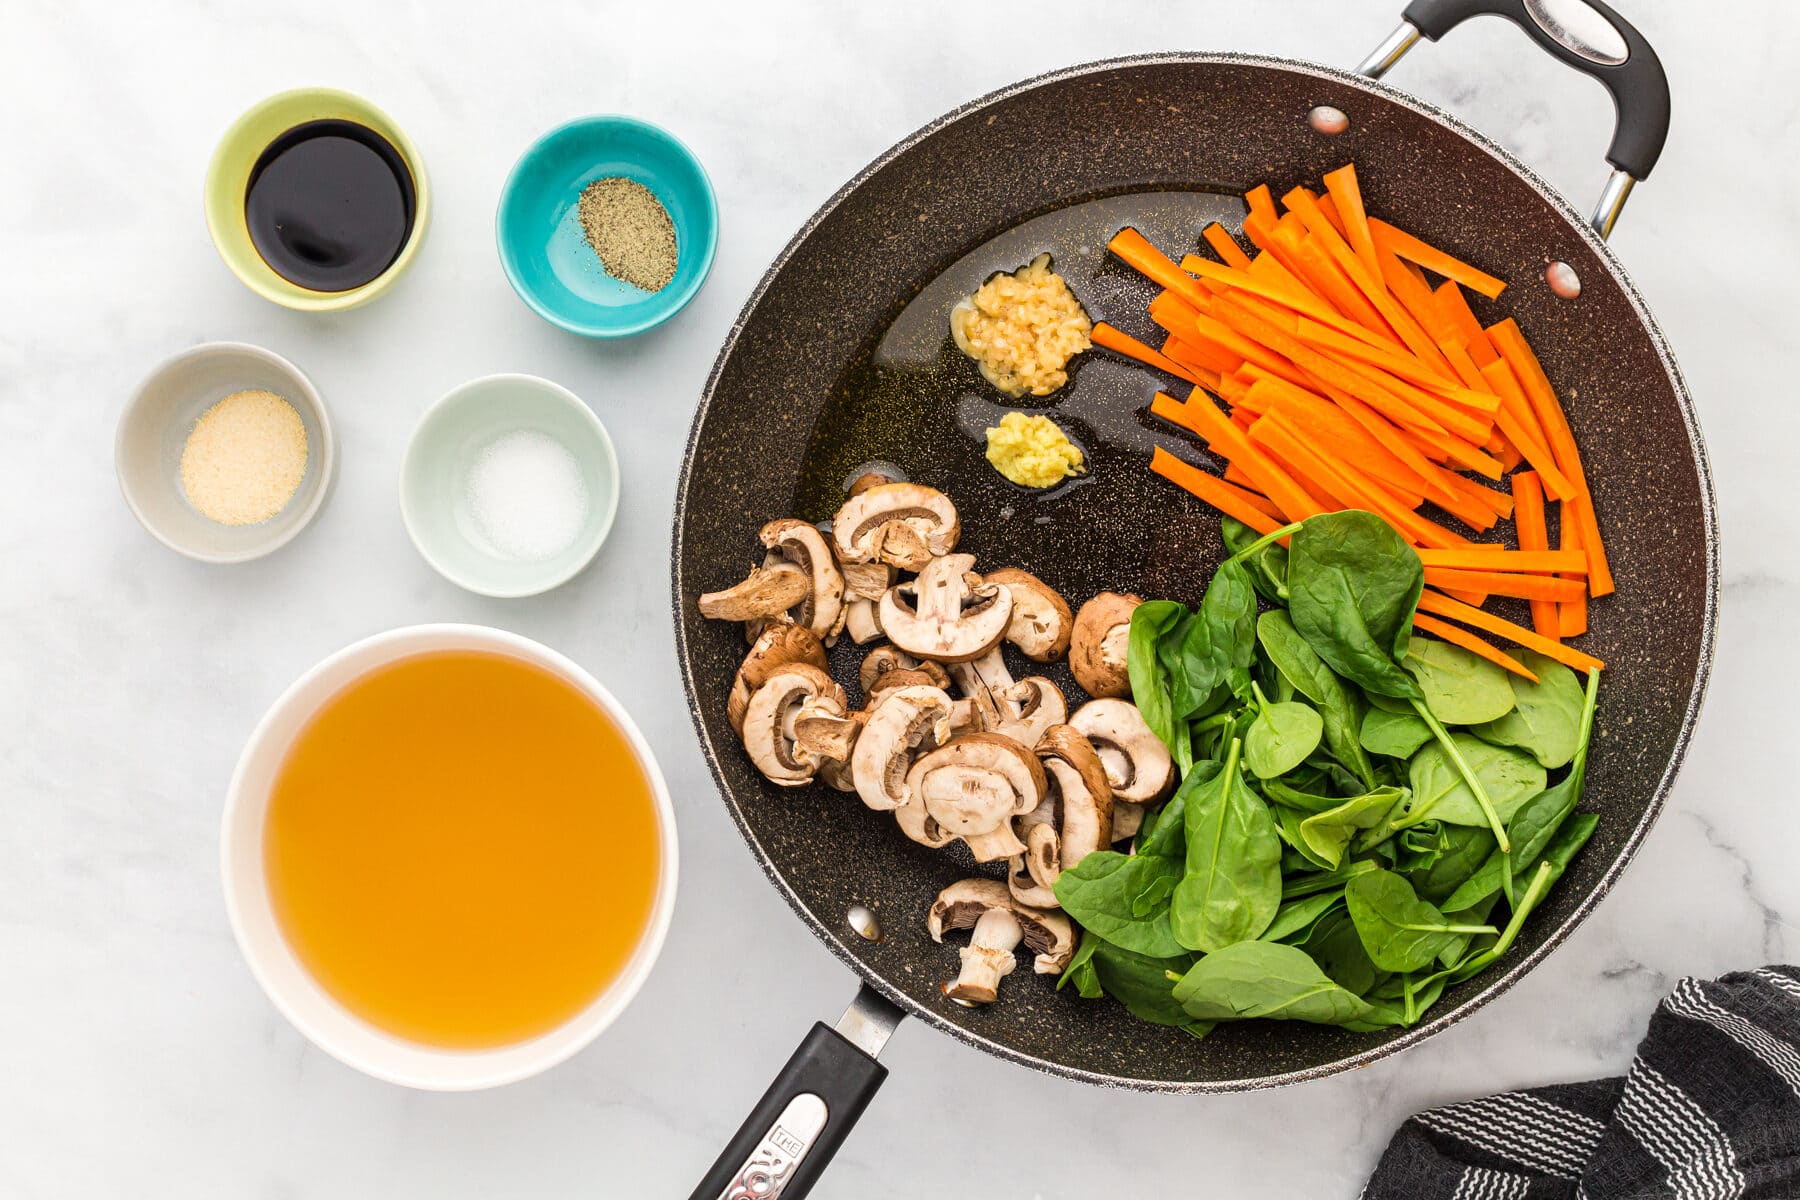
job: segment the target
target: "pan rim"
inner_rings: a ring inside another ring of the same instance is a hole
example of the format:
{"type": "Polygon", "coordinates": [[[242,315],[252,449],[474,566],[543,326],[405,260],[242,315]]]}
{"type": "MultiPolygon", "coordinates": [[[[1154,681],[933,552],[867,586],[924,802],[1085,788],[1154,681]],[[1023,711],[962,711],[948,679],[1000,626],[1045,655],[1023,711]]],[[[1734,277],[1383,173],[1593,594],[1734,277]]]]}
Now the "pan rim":
{"type": "Polygon", "coordinates": [[[905,1011],[966,1044],[1009,1062],[1102,1087],[1176,1095],[1219,1094],[1281,1087],[1361,1068],[1420,1044],[1484,1007],[1535,968],[1585,922],[1630,864],[1662,812],[1685,759],[1707,694],[1716,647],[1720,593],[1720,530],[1710,461],[1691,395],[1668,341],[1622,263],[1570,201],[1499,143],[1450,112],[1390,85],[1343,69],[1299,59],[1246,53],[1168,51],[1101,59],[1048,71],[1007,85],[958,106],[894,143],[844,183],[804,222],[767,267],[731,325],[705,383],[691,423],[676,487],[671,540],[671,610],[679,665],[696,736],[722,800],[761,869],[814,935],[863,981],[905,1011]],[[1581,237],[1617,283],[1652,344],[1675,393],[1698,480],[1706,544],[1706,590],[1696,671],[1673,751],[1643,813],[1588,896],[1533,949],[1456,1008],[1363,1051],[1330,1062],[1276,1074],[1221,1080],[1164,1080],[1111,1075],[1028,1054],[963,1027],[896,988],[855,954],[834,927],[809,909],[780,872],[750,826],[727,785],[716,750],[704,726],[682,616],[681,575],[684,523],[698,440],[723,370],[745,327],[776,278],[800,248],[852,193],[901,155],[948,126],[990,106],[1044,86],[1117,69],[1168,65],[1235,65],[1310,75],[1392,102],[1436,122],[1499,162],[1545,199],[1581,237]]]}

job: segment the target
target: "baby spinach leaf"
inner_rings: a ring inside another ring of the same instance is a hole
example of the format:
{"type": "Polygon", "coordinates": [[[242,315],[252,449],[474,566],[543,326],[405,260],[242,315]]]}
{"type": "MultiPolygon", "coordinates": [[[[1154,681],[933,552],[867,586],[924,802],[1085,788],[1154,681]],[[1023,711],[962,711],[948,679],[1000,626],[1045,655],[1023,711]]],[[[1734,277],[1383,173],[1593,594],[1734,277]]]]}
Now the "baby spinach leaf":
{"type": "Polygon", "coordinates": [[[1307,896],[1284,902],[1260,939],[1266,941],[1281,941],[1290,944],[1303,944],[1324,916],[1341,906],[1343,899],[1341,891],[1320,891],[1307,896]]]}
{"type": "Polygon", "coordinates": [[[1409,699],[1391,697],[1365,691],[1364,698],[1370,706],[1383,711],[1403,715],[1416,715],[1413,705],[1409,699]]]}
{"type": "MultiPolygon", "coordinates": [[[[1410,824],[1428,818],[1463,825],[1488,825],[1490,821],[1442,742],[1434,741],[1420,750],[1409,762],[1409,779],[1413,800],[1399,823],[1410,824]]],[[[1545,771],[1530,755],[1512,748],[1495,746],[1458,731],[1448,736],[1485,790],[1499,821],[1505,823],[1519,807],[1545,787],[1545,771]]]]}
{"type": "MultiPolygon", "coordinates": [[[[1496,893],[1486,897],[1467,908],[1456,910],[1448,908],[1443,909],[1447,920],[1457,924],[1485,925],[1500,896],[1496,893]]],[[[1438,961],[1441,966],[1447,967],[1452,966],[1462,958],[1473,940],[1474,935],[1459,935],[1454,941],[1438,954],[1438,961]]]]}
{"type": "Polygon", "coordinates": [[[1413,639],[1401,664],[1415,679],[1432,714],[1445,724],[1468,725],[1497,720],[1512,710],[1516,700],[1505,669],[1461,647],[1434,639],[1413,639]]]}
{"type": "Polygon", "coordinates": [[[1408,877],[1420,896],[1435,903],[1445,902],[1451,908],[1466,907],[1445,900],[1476,872],[1496,849],[1496,838],[1485,826],[1441,825],[1444,848],[1428,869],[1408,871],[1408,877]]]}
{"type": "Polygon", "coordinates": [[[1059,991],[1072,982],[1081,997],[1088,999],[1102,998],[1105,994],[1099,982],[1097,973],[1091,961],[1103,940],[1092,932],[1083,930],[1077,948],[1068,965],[1059,977],[1054,988],[1059,991]]]}
{"type": "Polygon", "coordinates": [[[1185,811],[1189,797],[1217,778],[1222,765],[1217,760],[1199,760],[1184,776],[1178,789],[1160,809],[1155,811],[1156,821],[1138,836],[1136,847],[1138,855],[1157,855],[1180,861],[1186,854],[1185,811]]]}
{"type": "Polygon", "coordinates": [[[1174,985],[1174,997],[1192,1018],[1210,1021],[1262,1018],[1340,1024],[1366,1017],[1370,1006],[1331,980],[1304,951],[1277,943],[1251,941],[1227,946],[1201,959],[1174,985]]]}
{"type": "Polygon", "coordinates": [[[1324,724],[1319,712],[1301,702],[1269,703],[1256,687],[1259,712],[1245,734],[1243,756],[1246,765],[1257,778],[1266,780],[1284,775],[1301,764],[1320,744],[1324,724]]]}
{"type": "Polygon", "coordinates": [[[1185,805],[1186,872],[1173,893],[1170,915],[1175,940],[1188,949],[1211,953],[1227,945],[1257,937],[1268,925],[1281,901],[1280,842],[1269,807],[1244,783],[1239,765],[1242,746],[1234,740],[1217,777],[1189,795],[1185,805]]]}
{"type": "Polygon", "coordinates": [[[1360,691],[1346,686],[1295,629],[1287,611],[1275,608],[1259,616],[1256,625],[1257,640],[1272,666],[1293,688],[1316,706],[1322,719],[1324,741],[1333,756],[1360,779],[1365,788],[1374,786],[1370,761],[1357,740],[1363,716],[1360,691]]]}
{"type": "Polygon", "coordinates": [[[1391,871],[1377,870],[1358,877],[1345,887],[1347,908],[1370,960],[1380,969],[1397,972],[1419,971],[1429,966],[1457,935],[1495,931],[1488,927],[1452,923],[1435,906],[1419,898],[1407,879],[1391,871]]]}
{"type": "MultiPolygon", "coordinates": [[[[1288,550],[1277,542],[1266,545],[1241,559],[1257,592],[1274,604],[1286,604],[1286,580],[1288,565],[1288,550]]],[[[1222,541],[1232,555],[1240,554],[1259,540],[1259,533],[1228,515],[1221,518],[1222,541]]]]}
{"type": "Polygon", "coordinates": [[[1215,571],[1197,612],[1180,640],[1180,654],[1185,682],[1186,709],[1177,709],[1177,716],[1194,711],[1223,683],[1230,682],[1233,672],[1247,672],[1253,658],[1255,639],[1256,596],[1247,571],[1241,563],[1228,560],[1215,571]]]}
{"type": "Polygon", "coordinates": [[[1304,850],[1328,868],[1336,868],[1342,861],[1345,851],[1357,836],[1382,824],[1389,813],[1405,800],[1406,793],[1402,789],[1385,787],[1343,801],[1334,808],[1307,816],[1299,822],[1298,832],[1304,850]]]}
{"type": "Polygon", "coordinates": [[[1264,794],[1274,804],[1308,813],[1327,812],[1342,803],[1342,798],[1331,795],[1299,790],[1282,779],[1271,779],[1262,783],[1264,794]]]}
{"type": "Polygon", "coordinates": [[[1197,1036],[1203,1036],[1212,1027],[1191,1017],[1174,998],[1170,973],[1179,975],[1190,969],[1197,957],[1184,952],[1172,957],[1148,956],[1102,941],[1093,952],[1091,966],[1104,993],[1119,1001],[1138,1019],[1151,1023],[1182,1028],[1197,1036]]]}
{"type": "Polygon", "coordinates": [[[1382,997],[1368,999],[1371,1011],[1367,1017],[1346,1022],[1345,1027],[1353,1031],[1368,1032],[1394,1026],[1409,1027],[1417,1023],[1441,996],[1447,982],[1441,975],[1427,976],[1407,974],[1394,976],[1382,986],[1382,997]]]}
{"type": "Polygon", "coordinates": [[[1413,678],[1397,664],[1407,651],[1413,616],[1423,585],[1423,570],[1416,552],[1382,519],[1367,512],[1352,510],[1310,517],[1291,538],[1288,579],[1289,611],[1295,629],[1332,669],[1372,693],[1411,699],[1420,695],[1413,678]]]}
{"type": "Polygon", "coordinates": [[[1370,753],[1407,760],[1433,736],[1429,726],[1413,712],[1397,713],[1373,707],[1363,718],[1359,738],[1362,748],[1370,753]]]}
{"type": "Polygon", "coordinates": [[[1174,957],[1187,952],[1171,933],[1168,898],[1182,874],[1181,864],[1174,859],[1142,854],[1128,856],[1109,850],[1092,853],[1059,875],[1052,889],[1067,914],[1090,932],[1124,948],[1155,957],[1174,957]]]}
{"type": "Polygon", "coordinates": [[[1538,676],[1538,683],[1507,673],[1506,678],[1515,700],[1514,709],[1499,718],[1482,723],[1464,721],[1459,723],[1472,725],[1471,732],[1489,742],[1526,749],[1548,770],[1570,763],[1582,738],[1583,715],[1586,699],[1580,678],[1568,667],[1534,651],[1524,649],[1519,655],[1526,666],[1538,676]]]}
{"type": "Polygon", "coordinates": [[[1324,860],[1311,850],[1301,832],[1300,826],[1304,818],[1300,811],[1286,806],[1271,806],[1271,812],[1275,820],[1279,835],[1288,850],[1284,852],[1283,861],[1284,866],[1291,863],[1301,871],[1332,870],[1335,864],[1324,860]]]}
{"type": "Polygon", "coordinates": [[[1327,976],[1359,997],[1368,992],[1387,975],[1370,960],[1354,923],[1345,909],[1323,918],[1307,944],[1307,950],[1327,976]]]}
{"type": "Polygon", "coordinates": [[[1403,873],[1428,871],[1450,847],[1450,839],[1447,830],[1453,828],[1436,821],[1428,820],[1420,824],[1403,829],[1397,836],[1382,843],[1379,848],[1390,860],[1392,868],[1403,873]]]}
{"type": "Polygon", "coordinates": [[[1367,859],[1348,862],[1336,870],[1295,874],[1289,873],[1283,882],[1283,899],[1287,900],[1322,890],[1340,890],[1351,879],[1362,873],[1378,869],[1379,863],[1367,859]]]}
{"type": "Polygon", "coordinates": [[[1127,643],[1127,665],[1133,700],[1150,729],[1175,753],[1178,740],[1186,742],[1185,728],[1178,730],[1172,690],[1173,682],[1170,673],[1157,653],[1159,639],[1187,615],[1186,607],[1176,602],[1167,600],[1151,600],[1137,606],[1132,612],[1127,643]]]}

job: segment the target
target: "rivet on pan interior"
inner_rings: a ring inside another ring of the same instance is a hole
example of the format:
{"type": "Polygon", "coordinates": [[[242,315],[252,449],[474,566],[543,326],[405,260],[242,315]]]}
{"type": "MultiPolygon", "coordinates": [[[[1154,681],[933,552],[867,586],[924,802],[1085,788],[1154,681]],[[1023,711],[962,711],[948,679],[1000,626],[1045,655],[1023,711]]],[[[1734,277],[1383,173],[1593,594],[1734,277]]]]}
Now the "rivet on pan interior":
{"type": "Polygon", "coordinates": [[[966,1008],[972,1008],[979,1007],[975,1002],[959,998],[950,994],[950,989],[953,981],[946,980],[939,983],[939,990],[951,1002],[966,1008]]]}
{"type": "Polygon", "coordinates": [[[1350,122],[1348,115],[1336,107],[1321,105],[1310,110],[1308,120],[1313,129],[1323,134],[1335,136],[1344,132],[1349,128],[1350,122]]]}
{"type": "Polygon", "coordinates": [[[882,942],[885,936],[876,915],[867,907],[857,903],[849,908],[846,915],[847,922],[854,932],[870,942],[882,942]]]}
{"type": "Polygon", "coordinates": [[[1545,268],[1544,276],[1553,294],[1563,299],[1574,299],[1580,295],[1582,285],[1578,275],[1572,266],[1563,261],[1550,261],[1545,268]]]}

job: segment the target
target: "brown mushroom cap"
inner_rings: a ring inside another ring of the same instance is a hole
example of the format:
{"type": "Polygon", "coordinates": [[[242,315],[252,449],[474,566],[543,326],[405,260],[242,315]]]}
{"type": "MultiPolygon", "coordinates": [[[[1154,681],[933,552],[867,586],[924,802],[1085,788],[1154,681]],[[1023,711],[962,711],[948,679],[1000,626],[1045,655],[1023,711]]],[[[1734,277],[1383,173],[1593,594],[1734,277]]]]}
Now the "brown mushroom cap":
{"type": "Polygon", "coordinates": [[[917,657],[943,662],[961,662],[980,657],[1000,642],[1010,621],[1012,602],[1010,591],[989,583],[973,572],[974,556],[963,554],[948,554],[932,558],[914,580],[890,587],[880,603],[880,622],[893,644],[917,657]]]}
{"type": "Polygon", "coordinates": [[[859,683],[866,696],[878,688],[880,680],[889,673],[901,670],[923,672],[932,684],[948,691],[951,685],[951,678],[943,666],[934,662],[919,660],[894,645],[882,645],[869,651],[859,668],[859,683]]]}
{"type": "Polygon", "coordinates": [[[1039,663],[1059,660],[1068,650],[1073,630],[1073,615],[1065,599],[1036,576],[1021,570],[1007,568],[986,574],[987,581],[1005,586],[1013,597],[1013,612],[1004,638],[1028,658],[1039,663]]]}
{"type": "Polygon", "coordinates": [[[1070,646],[1070,667],[1081,687],[1094,697],[1116,697],[1130,695],[1128,668],[1129,625],[1132,612],[1143,601],[1137,595],[1102,592],[1086,602],[1075,616],[1070,646]]]}
{"type": "Polygon", "coordinates": [[[950,697],[936,687],[906,686],[887,691],[871,711],[851,755],[851,770],[857,793],[868,807],[886,811],[908,803],[912,797],[907,785],[908,770],[916,756],[929,751],[949,738],[950,697]]]}
{"type": "Polygon", "coordinates": [[[849,498],[833,518],[833,541],[840,559],[846,563],[878,561],[916,572],[924,568],[931,557],[950,553],[960,536],[960,523],[954,504],[939,490],[918,484],[898,482],[874,485],[849,498]]]}
{"type": "Polygon", "coordinates": [[[842,713],[845,694],[823,670],[805,663],[789,663],[773,671],[753,692],[744,712],[743,738],[746,751],[761,774],[781,786],[799,786],[812,781],[818,761],[805,753],[796,753],[793,728],[798,714],[809,702],[822,700],[842,713]]]}
{"type": "Polygon", "coordinates": [[[1074,930],[1068,917],[1060,912],[1050,912],[1018,904],[1001,881],[985,878],[971,878],[954,883],[940,892],[927,914],[927,930],[934,941],[942,943],[944,931],[973,928],[986,912],[1002,909],[1011,912],[1019,922],[1025,945],[1036,954],[1035,969],[1040,974],[1059,974],[1067,965],[1074,952],[1074,930]]]}
{"type": "Polygon", "coordinates": [[[1073,867],[1091,853],[1111,846],[1113,806],[1110,786],[1099,756],[1085,736],[1067,724],[1051,727],[1033,749],[1044,765],[1049,791],[1038,811],[1020,818],[1014,825],[1027,849],[1012,862],[1007,885],[1017,900],[1043,909],[1059,906],[1052,889],[1061,872],[1073,867]]]}
{"type": "Polygon", "coordinates": [[[776,615],[802,603],[813,589],[807,571],[796,563],[778,561],[754,567],[746,578],[728,589],[701,594],[697,603],[702,616],[710,619],[728,621],[751,621],[776,615]]]}
{"type": "Polygon", "coordinates": [[[915,761],[905,778],[909,804],[919,804],[944,831],[965,841],[978,861],[992,861],[1019,853],[1025,848],[1011,831],[1011,818],[1036,809],[1048,790],[1043,769],[1029,749],[1015,740],[998,734],[976,733],[956,737],[915,761]]]}
{"type": "Polygon", "coordinates": [[[1104,767],[1116,806],[1119,801],[1137,804],[1154,803],[1168,794],[1175,782],[1174,765],[1166,745],[1149,728],[1136,706],[1125,700],[1106,698],[1091,701],[1075,711],[1068,722],[1092,743],[1104,767]]]}
{"type": "Polygon", "coordinates": [[[760,539],[778,561],[791,562],[805,571],[809,584],[806,595],[799,601],[791,615],[795,622],[808,628],[822,641],[829,641],[843,628],[845,581],[838,567],[831,547],[817,528],[800,520],[788,518],[767,522],[760,532],[760,539]]]}
{"type": "Polygon", "coordinates": [[[727,702],[728,719],[735,732],[742,736],[745,709],[752,694],[779,667],[792,663],[805,663],[824,671],[828,665],[823,645],[806,627],[784,622],[767,625],[757,637],[739,669],[727,702]]]}

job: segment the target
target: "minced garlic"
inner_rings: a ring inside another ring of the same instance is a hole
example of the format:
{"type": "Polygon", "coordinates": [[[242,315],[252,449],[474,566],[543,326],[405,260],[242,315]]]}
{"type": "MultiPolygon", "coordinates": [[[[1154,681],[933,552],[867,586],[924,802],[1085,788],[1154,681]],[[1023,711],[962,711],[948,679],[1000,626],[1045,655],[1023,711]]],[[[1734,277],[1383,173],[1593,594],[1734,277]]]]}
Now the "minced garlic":
{"type": "Polygon", "coordinates": [[[244,390],[227,396],[203,413],[185,442],[180,465],[182,488],[193,508],[217,523],[236,526],[260,523],[276,515],[289,503],[302,481],[308,460],[308,442],[303,422],[291,404],[277,394],[264,390],[244,390]]]}
{"type": "Polygon", "coordinates": [[[1021,486],[1045,488],[1085,471],[1083,453],[1052,420],[1044,416],[1028,416],[1017,411],[1007,413],[996,427],[987,428],[986,459],[1006,478],[1021,486]]]}
{"type": "Polygon", "coordinates": [[[985,379],[1011,397],[1047,395],[1067,383],[1066,365],[1077,354],[1091,347],[1091,321],[1063,278],[1050,270],[1050,255],[1041,254],[1013,274],[997,274],[952,310],[949,326],[958,348],[977,362],[985,379]]]}

